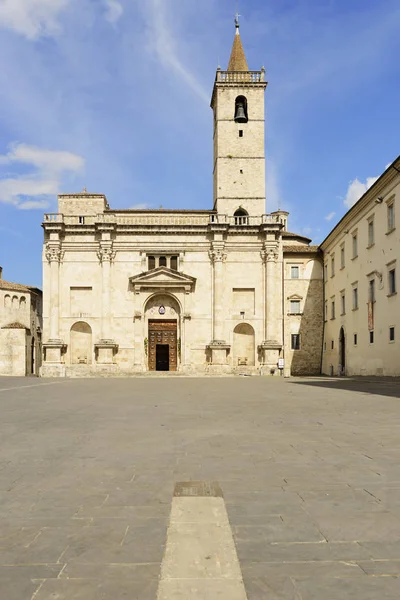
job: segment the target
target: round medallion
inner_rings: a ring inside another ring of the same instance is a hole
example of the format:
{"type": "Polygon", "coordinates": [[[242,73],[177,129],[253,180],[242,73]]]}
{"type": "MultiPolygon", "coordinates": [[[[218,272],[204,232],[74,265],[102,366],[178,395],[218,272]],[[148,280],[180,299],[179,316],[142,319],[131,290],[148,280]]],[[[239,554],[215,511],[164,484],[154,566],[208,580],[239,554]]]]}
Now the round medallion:
{"type": "Polygon", "coordinates": [[[159,313],[160,315],[164,315],[165,313],[165,306],[161,305],[159,308],[159,313]]]}

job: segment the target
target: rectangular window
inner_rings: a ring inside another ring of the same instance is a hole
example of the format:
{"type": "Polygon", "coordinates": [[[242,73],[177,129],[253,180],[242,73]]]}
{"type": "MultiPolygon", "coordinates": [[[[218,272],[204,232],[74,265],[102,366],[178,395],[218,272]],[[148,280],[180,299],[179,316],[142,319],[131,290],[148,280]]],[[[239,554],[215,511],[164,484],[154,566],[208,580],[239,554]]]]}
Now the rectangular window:
{"type": "Polygon", "coordinates": [[[331,319],[335,319],[335,300],[332,300],[331,303],[331,319]]]}
{"type": "Polygon", "coordinates": [[[334,347],[334,340],[332,340],[331,343],[331,348],[333,351],[334,347]]]}
{"type": "Polygon", "coordinates": [[[292,264],[291,269],[291,279],[299,279],[299,266],[293,266],[292,264]]]}
{"type": "Polygon", "coordinates": [[[170,261],[170,268],[173,270],[177,271],[178,269],[178,257],[176,256],[171,256],[170,261]]]}
{"type": "Polygon", "coordinates": [[[85,217],[83,216],[79,216],[79,224],[84,224],[85,222],[85,217]]]}
{"type": "Polygon", "coordinates": [[[389,270],[388,274],[389,294],[390,295],[396,294],[396,270],[397,269],[393,268],[389,270]]]}
{"type": "Polygon", "coordinates": [[[243,130],[239,130],[239,137],[243,137],[243,130]]]}
{"type": "Polygon", "coordinates": [[[340,258],[341,268],[342,270],[345,266],[345,247],[346,246],[342,245],[340,251],[340,258]]]}
{"type": "Polygon", "coordinates": [[[345,310],[345,295],[343,292],[341,295],[341,314],[344,315],[346,311],[345,310]]]}
{"type": "Polygon", "coordinates": [[[374,218],[370,218],[368,222],[368,247],[370,247],[374,245],[374,218]]]}
{"type": "Polygon", "coordinates": [[[370,344],[373,344],[374,342],[374,331],[370,331],[369,334],[369,340],[370,344]]]}
{"type": "Polygon", "coordinates": [[[300,314],[300,300],[290,300],[290,313],[293,314],[300,314]]]}
{"type": "Polygon", "coordinates": [[[358,287],[356,286],[354,287],[353,288],[352,294],[353,298],[353,310],[357,310],[359,308],[358,295],[358,287]]]}
{"type": "Polygon", "coordinates": [[[155,257],[153,256],[149,256],[148,259],[148,270],[156,269],[155,268],[156,264],[155,257]]]}
{"type": "Polygon", "coordinates": [[[394,206],[394,202],[391,202],[391,203],[387,205],[387,232],[389,233],[395,229],[395,219],[394,206]]]}
{"type": "Polygon", "coordinates": [[[331,258],[331,277],[334,277],[335,273],[335,258],[333,255],[331,258]]]}
{"type": "Polygon", "coordinates": [[[328,277],[328,264],[325,264],[324,267],[325,282],[327,281],[328,277]]]}
{"type": "Polygon", "coordinates": [[[164,266],[166,267],[167,265],[167,260],[166,256],[160,256],[159,259],[159,267],[164,266]]]}
{"type": "Polygon", "coordinates": [[[357,257],[358,255],[358,234],[356,233],[354,233],[352,237],[352,253],[353,259],[357,257]]]}
{"type": "Polygon", "coordinates": [[[329,320],[328,319],[328,304],[326,300],[324,310],[325,321],[329,320]]]}
{"type": "Polygon", "coordinates": [[[395,340],[395,327],[393,326],[389,328],[389,340],[390,342],[394,342],[395,340]]]}
{"type": "Polygon", "coordinates": [[[358,337],[356,332],[354,335],[354,345],[357,346],[358,341],[358,337]]]}
{"type": "Polygon", "coordinates": [[[291,349],[294,350],[300,350],[300,334],[291,334],[291,349]]]}
{"type": "Polygon", "coordinates": [[[369,302],[374,303],[376,299],[375,296],[375,279],[371,279],[370,281],[369,279],[369,295],[368,293],[369,302]]]}

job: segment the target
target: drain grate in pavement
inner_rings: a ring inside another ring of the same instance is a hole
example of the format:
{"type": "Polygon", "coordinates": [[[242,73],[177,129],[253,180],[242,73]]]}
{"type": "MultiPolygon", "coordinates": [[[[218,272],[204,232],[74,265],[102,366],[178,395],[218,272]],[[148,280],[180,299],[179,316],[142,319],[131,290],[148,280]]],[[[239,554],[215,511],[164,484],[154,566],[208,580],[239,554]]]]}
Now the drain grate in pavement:
{"type": "Polygon", "coordinates": [[[174,497],[223,497],[222,490],[218,482],[194,481],[188,482],[180,482],[176,483],[174,493],[174,497]]]}

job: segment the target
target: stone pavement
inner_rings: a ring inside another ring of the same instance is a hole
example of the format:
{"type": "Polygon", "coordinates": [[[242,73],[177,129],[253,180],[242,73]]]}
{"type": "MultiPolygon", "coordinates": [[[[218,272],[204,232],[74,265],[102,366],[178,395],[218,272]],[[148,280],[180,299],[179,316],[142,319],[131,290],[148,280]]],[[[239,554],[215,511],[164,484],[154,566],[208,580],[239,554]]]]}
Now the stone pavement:
{"type": "Polygon", "coordinates": [[[399,600],[400,588],[400,383],[395,380],[274,379],[237,377],[233,378],[185,378],[73,380],[0,379],[0,600],[152,600],[156,598],[175,483],[189,480],[218,481],[221,487],[249,600],[378,600],[399,600]]]}

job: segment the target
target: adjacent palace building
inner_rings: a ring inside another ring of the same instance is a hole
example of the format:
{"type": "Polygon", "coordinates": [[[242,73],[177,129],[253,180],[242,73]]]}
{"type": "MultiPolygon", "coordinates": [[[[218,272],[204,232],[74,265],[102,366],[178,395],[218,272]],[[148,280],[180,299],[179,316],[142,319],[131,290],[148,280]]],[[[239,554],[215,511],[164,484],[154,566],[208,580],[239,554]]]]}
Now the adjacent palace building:
{"type": "Polygon", "coordinates": [[[45,215],[43,259],[43,376],[73,376],[129,374],[151,371],[177,371],[189,373],[235,373],[279,375],[358,373],[399,374],[398,317],[396,256],[399,252],[399,233],[395,226],[395,200],[399,193],[399,161],[395,162],[351,211],[345,216],[320,247],[310,245],[311,240],[288,230],[288,213],[282,211],[266,214],[264,118],[265,70],[249,71],[237,24],[228,70],[217,70],[211,103],[214,115],[214,195],[212,210],[115,210],[110,207],[105,196],[85,192],[59,195],[58,213],[45,215]]]}

